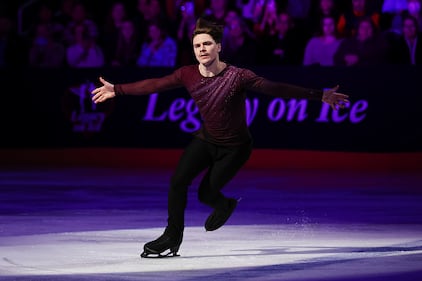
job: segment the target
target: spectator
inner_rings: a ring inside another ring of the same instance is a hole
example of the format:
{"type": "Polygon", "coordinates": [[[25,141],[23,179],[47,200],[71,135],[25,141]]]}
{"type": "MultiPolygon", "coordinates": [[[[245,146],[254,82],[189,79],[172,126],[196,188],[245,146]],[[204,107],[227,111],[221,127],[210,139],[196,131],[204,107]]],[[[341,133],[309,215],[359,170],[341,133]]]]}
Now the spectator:
{"type": "Polygon", "coordinates": [[[307,27],[311,36],[315,36],[316,34],[320,34],[321,28],[321,21],[323,18],[328,16],[334,18],[336,26],[339,18],[339,11],[334,0],[318,0],[316,6],[310,11],[309,16],[307,27]]]}
{"type": "MultiPolygon", "coordinates": [[[[258,40],[265,42],[267,38],[275,36],[277,34],[278,14],[277,16],[278,8],[276,0],[270,0],[266,2],[262,9],[263,13],[259,21],[254,24],[253,31],[257,36],[258,40]]],[[[258,12],[261,8],[261,6],[257,6],[258,12]]],[[[289,15],[290,20],[292,20],[291,16],[289,15]]]]}
{"type": "Polygon", "coordinates": [[[74,31],[76,26],[83,24],[85,26],[86,32],[88,32],[90,38],[97,40],[99,37],[99,31],[97,23],[89,16],[85,6],[82,2],[78,2],[73,6],[72,11],[72,18],[65,28],[64,33],[64,45],[68,46],[76,42],[78,40],[74,36],[74,31]]]}
{"type": "Polygon", "coordinates": [[[365,18],[370,18],[373,22],[377,29],[380,25],[380,14],[376,11],[369,11],[366,0],[351,0],[352,7],[341,14],[337,25],[337,29],[341,37],[350,37],[355,35],[358,23],[360,19],[365,18]]]}
{"type": "Polygon", "coordinates": [[[258,58],[258,63],[269,65],[302,65],[303,61],[304,51],[307,42],[303,36],[296,30],[292,19],[289,14],[285,12],[281,12],[277,17],[276,26],[276,33],[272,36],[268,37],[265,41],[259,45],[258,58]]]}
{"type": "Polygon", "coordinates": [[[422,0],[407,0],[407,9],[402,12],[402,13],[398,14],[393,18],[392,23],[392,30],[397,32],[397,33],[401,34],[403,30],[402,26],[403,24],[403,19],[409,15],[415,18],[417,22],[419,31],[420,30],[422,30],[422,10],[421,8],[422,4],[422,0]]]}
{"type": "Polygon", "coordinates": [[[100,43],[103,49],[105,57],[106,63],[111,63],[112,60],[116,53],[118,38],[122,26],[125,21],[128,17],[128,12],[124,2],[118,0],[113,2],[109,9],[101,34],[101,39],[100,43]]]}
{"type": "Polygon", "coordinates": [[[252,24],[259,21],[260,18],[264,8],[264,2],[266,1],[260,0],[262,1],[250,0],[236,0],[236,8],[239,10],[242,17],[248,24],[252,24]]]}
{"type": "Polygon", "coordinates": [[[392,28],[392,22],[393,18],[397,15],[400,15],[403,11],[407,9],[407,0],[384,0],[381,6],[381,10],[380,27],[382,31],[386,31],[387,33],[391,32],[396,32],[397,34],[401,31],[398,30],[394,31],[392,28]]]}
{"type": "Polygon", "coordinates": [[[222,60],[230,64],[241,66],[253,66],[256,62],[256,42],[255,38],[253,34],[249,29],[246,23],[240,16],[233,12],[233,14],[228,19],[226,24],[228,31],[224,33],[222,47],[221,56],[222,60]]]}
{"type": "Polygon", "coordinates": [[[137,65],[141,67],[173,67],[176,65],[177,49],[178,49],[176,40],[169,36],[163,23],[159,21],[151,22],[148,27],[148,35],[147,39],[143,43],[141,47],[141,52],[139,56],[137,61],[137,65]]]}
{"type": "MultiPolygon", "coordinates": [[[[148,2],[147,0],[147,5],[146,9],[147,13],[143,15],[145,19],[147,22],[153,22],[160,21],[167,25],[171,22],[167,19],[166,11],[163,4],[161,0],[149,0],[148,2]]],[[[167,28],[169,27],[168,25],[167,28]]]]}
{"type": "Polygon", "coordinates": [[[113,58],[111,64],[116,67],[127,66],[136,66],[137,60],[141,47],[141,40],[137,31],[135,24],[132,20],[127,19],[122,22],[120,26],[119,33],[117,39],[116,50],[113,58]]]}
{"type": "Polygon", "coordinates": [[[213,22],[217,24],[224,25],[226,16],[229,9],[228,2],[230,1],[226,0],[211,0],[209,8],[205,11],[205,16],[204,14],[203,18],[211,22],[213,22]]]}
{"type": "Polygon", "coordinates": [[[76,0],[61,0],[58,12],[55,13],[54,18],[55,22],[56,22],[60,23],[63,27],[69,26],[68,25],[72,20],[72,13],[73,9],[76,4],[76,0]]]}
{"type": "Polygon", "coordinates": [[[335,19],[333,16],[329,16],[327,15],[322,18],[320,25],[320,34],[315,36],[311,38],[307,44],[304,55],[303,65],[309,65],[332,66],[334,65],[334,55],[337,50],[339,45],[341,41],[338,37],[336,32],[335,19]]]}
{"type": "Polygon", "coordinates": [[[180,15],[180,19],[178,27],[177,38],[178,51],[177,60],[176,64],[180,66],[188,64],[195,63],[196,61],[193,51],[191,50],[192,40],[192,35],[195,28],[196,23],[195,6],[194,1],[185,1],[179,10],[180,15]]]}
{"type": "Polygon", "coordinates": [[[402,34],[394,45],[393,48],[393,52],[392,63],[397,64],[403,64],[422,65],[422,36],[419,30],[416,19],[409,15],[405,17],[404,16],[402,28],[403,30],[402,34]]]}
{"type": "Polygon", "coordinates": [[[149,7],[147,1],[148,0],[137,0],[137,3],[135,13],[133,18],[137,29],[139,34],[142,39],[146,37],[147,35],[146,27],[147,25],[147,20],[146,20],[148,12],[149,7]]]}
{"type": "Polygon", "coordinates": [[[81,68],[100,67],[104,65],[104,55],[101,47],[97,44],[96,40],[90,32],[89,27],[82,23],[73,26],[73,32],[72,36],[75,42],[68,47],[67,48],[67,62],[70,67],[75,68],[81,68]]]}
{"type": "Polygon", "coordinates": [[[165,8],[160,0],[138,0],[137,4],[138,3],[135,17],[134,17],[137,28],[142,39],[145,40],[149,35],[149,25],[154,22],[161,22],[166,31],[166,33],[172,36],[177,34],[177,25],[172,22],[167,16],[165,12],[165,8]]]}
{"type": "Polygon", "coordinates": [[[61,67],[65,65],[65,47],[59,42],[54,39],[53,35],[54,33],[50,30],[51,26],[47,23],[39,23],[36,27],[36,32],[31,45],[29,52],[29,64],[31,67],[44,68],[57,68],[61,67]]]}
{"type": "Polygon", "coordinates": [[[388,55],[387,43],[384,38],[377,33],[377,29],[371,18],[363,18],[359,21],[356,34],[350,38],[345,38],[340,44],[334,56],[335,65],[344,66],[371,65],[383,64],[387,62],[387,53],[388,55]]]}
{"type": "MultiPolygon", "coordinates": [[[[407,2],[409,2],[406,0],[385,0],[382,5],[381,12],[382,12],[381,17],[384,18],[385,24],[385,28],[382,30],[392,30],[392,22],[394,18],[394,17],[399,16],[406,10],[408,6],[407,2]]],[[[400,30],[395,30],[395,32],[400,33],[400,30]]]]}
{"type": "Polygon", "coordinates": [[[33,34],[37,32],[36,28],[37,29],[40,23],[41,24],[46,25],[48,29],[50,34],[54,39],[54,40],[61,41],[63,40],[64,25],[57,20],[54,15],[54,11],[52,7],[49,5],[45,3],[40,3],[42,4],[38,7],[37,16],[34,23],[35,30],[33,30],[29,33],[33,34]]]}

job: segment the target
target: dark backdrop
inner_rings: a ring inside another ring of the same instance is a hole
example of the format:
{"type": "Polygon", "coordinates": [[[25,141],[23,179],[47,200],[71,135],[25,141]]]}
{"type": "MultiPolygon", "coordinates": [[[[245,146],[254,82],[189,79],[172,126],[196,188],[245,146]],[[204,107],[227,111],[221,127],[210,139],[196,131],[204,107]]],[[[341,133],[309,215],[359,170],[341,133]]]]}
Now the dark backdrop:
{"type": "MultiPolygon", "coordinates": [[[[191,137],[190,130],[195,129],[200,118],[194,110],[187,92],[182,88],[157,95],[120,97],[95,107],[90,100],[89,91],[98,84],[98,76],[102,75],[113,83],[129,82],[151,77],[157,77],[170,73],[173,69],[130,69],[103,68],[74,70],[68,69],[52,70],[18,69],[0,69],[1,97],[1,137],[0,146],[4,148],[13,147],[140,147],[175,148],[184,147],[191,137]]],[[[261,94],[247,93],[251,113],[256,113],[249,126],[254,137],[254,146],[258,148],[305,149],[318,150],[394,152],[422,151],[422,141],[420,107],[422,100],[419,84],[422,77],[422,68],[407,66],[379,66],[366,68],[274,67],[254,68],[255,72],[270,79],[313,88],[325,88],[340,84],[340,92],[350,95],[351,106],[334,114],[319,101],[294,101],[300,105],[296,110],[292,101],[279,99],[261,94]]]]}

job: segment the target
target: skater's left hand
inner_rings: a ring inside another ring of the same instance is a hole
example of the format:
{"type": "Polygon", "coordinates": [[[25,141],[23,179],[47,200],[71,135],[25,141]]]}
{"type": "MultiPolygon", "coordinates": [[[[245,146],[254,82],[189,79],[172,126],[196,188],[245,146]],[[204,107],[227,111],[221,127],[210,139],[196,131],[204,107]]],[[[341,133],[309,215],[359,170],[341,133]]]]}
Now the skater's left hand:
{"type": "Polygon", "coordinates": [[[349,103],[348,97],[350,96],[336,92],[340,86],[338,85],[333,88],[325,90],[324,90],[323,94],[322,101],[330,105],[333,109],[333,110],[337,110],[340,108],[345,108],[345,104],[349,103]]]}

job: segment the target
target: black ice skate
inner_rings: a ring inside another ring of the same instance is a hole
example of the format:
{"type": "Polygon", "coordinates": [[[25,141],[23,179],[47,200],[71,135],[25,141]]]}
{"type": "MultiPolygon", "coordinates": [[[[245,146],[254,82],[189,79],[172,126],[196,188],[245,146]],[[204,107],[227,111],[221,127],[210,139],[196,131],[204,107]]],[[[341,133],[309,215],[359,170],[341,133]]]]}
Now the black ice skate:
{"type": "Polygon", "coordinates": [[[180,256],[177,253],[179,249],[182,242],[183,236],[183,231],[178,235],[171,234],[166,230],[160,237],[153,241],[149,242],[144,245],[144,250],[141,254],[141,257],[146,258],[160,258],[180,256]]]}
{"type": "Polygon", "coordinates": [[[206,231],[212,231],[216,230],[225,224],[233,212],[236,207],[239,200],[234,199],[230,197],[228,204],[228,206],[224,209],[215,209],[212,214],[208,217],[205,223],[205,227],[206,231]]]}

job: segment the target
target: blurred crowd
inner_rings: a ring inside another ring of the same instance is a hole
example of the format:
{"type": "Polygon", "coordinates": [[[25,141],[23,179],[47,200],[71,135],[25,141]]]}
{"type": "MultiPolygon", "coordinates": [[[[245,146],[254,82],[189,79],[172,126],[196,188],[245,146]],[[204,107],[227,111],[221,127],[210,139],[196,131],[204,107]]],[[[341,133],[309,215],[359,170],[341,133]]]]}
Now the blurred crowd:
{"type": "Polygon", "coordinates": [[[421,64],[422,60],[422,0],[100,0],[37,0],[19,3],[15,1],[14,5],[0,4],[0,68],[20,66],[39,68],[57,68],[61,67],[80,68],[109,66],[114,67],[176,67],[196,62],[191,48],[191,34],[199,16],[224,26],[221,59],[228,63],[240,66],[271,65],[295,65],[348,66],[394,64],[421,64]]]}

